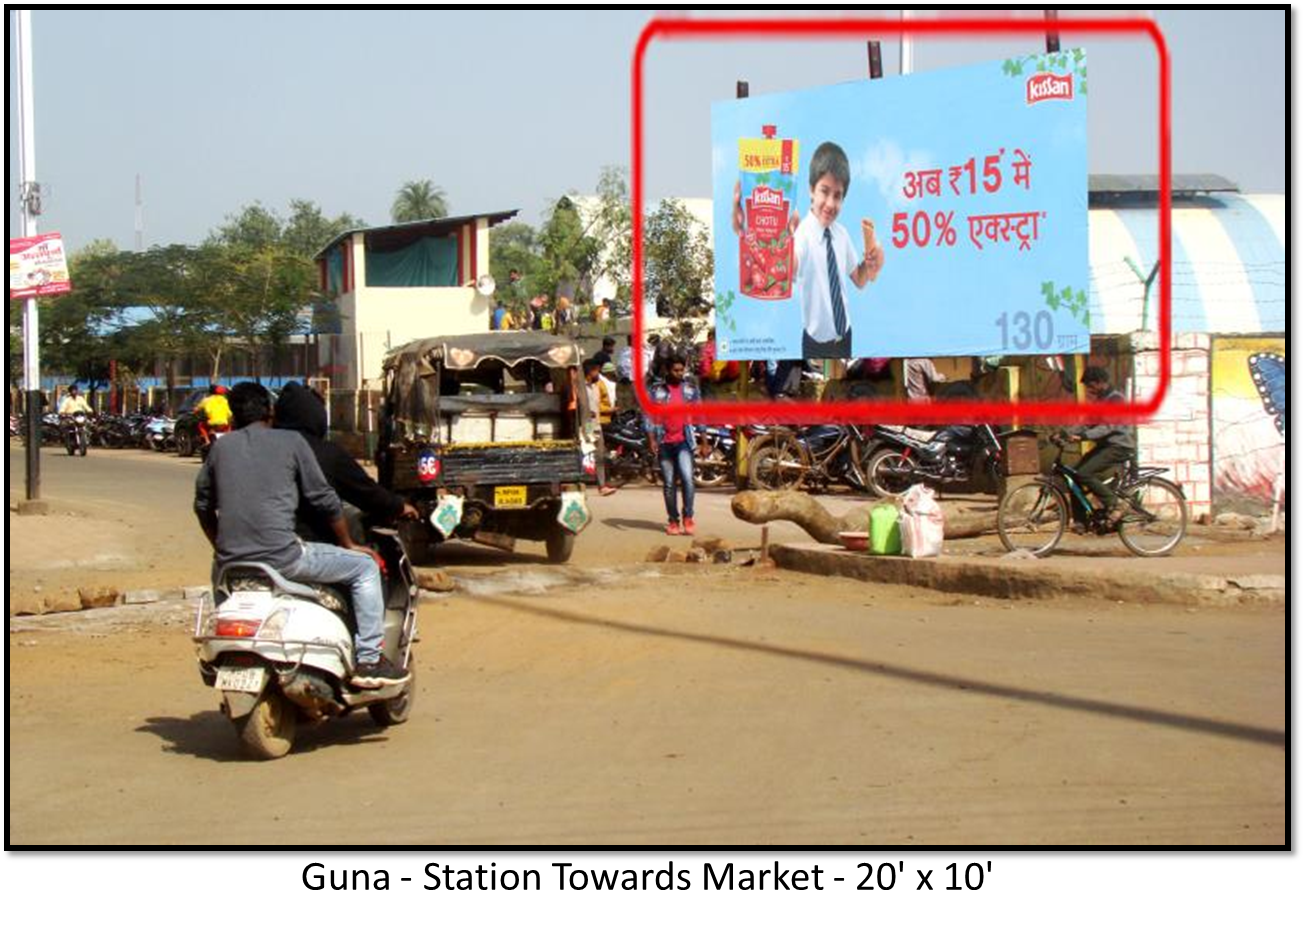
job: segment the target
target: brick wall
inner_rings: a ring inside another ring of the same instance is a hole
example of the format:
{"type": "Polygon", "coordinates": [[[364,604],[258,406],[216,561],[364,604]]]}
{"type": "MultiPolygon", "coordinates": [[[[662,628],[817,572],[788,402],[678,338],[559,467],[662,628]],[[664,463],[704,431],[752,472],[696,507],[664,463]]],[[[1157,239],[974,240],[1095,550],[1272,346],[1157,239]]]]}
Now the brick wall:
{"type": "MultiPolygon", "coordinates": [[[[1210,445],[1210,336],[1198,333],[1183,333],[1173,335],[1172,372],[1168,394],[1154,418],[1137,426],[1139,464],[1168,467],[1168,477],[1184,488],[1192,518],[1212,512],[1212,486],[1210,445]]],[[[1132,335],[1135,397],[1139,402],[1154,394],[1159,384],[1160,357],[1157,334],[1145,332],[1132,335]]]]}

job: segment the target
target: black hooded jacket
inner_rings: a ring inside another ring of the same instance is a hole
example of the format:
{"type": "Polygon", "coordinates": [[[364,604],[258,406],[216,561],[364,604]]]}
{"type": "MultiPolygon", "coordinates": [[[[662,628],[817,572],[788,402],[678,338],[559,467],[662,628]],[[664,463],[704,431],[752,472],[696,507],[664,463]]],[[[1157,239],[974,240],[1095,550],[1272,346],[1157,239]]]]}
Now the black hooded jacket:
{"type": "MultiPolygon", "coordinates": [[[[387,523],[398,517],[402,510],[404,499],[382,487],[369,476],[346,450],[326,440],[327,418],[325,406],[318,394],[298,382],[290,382],[281,390],[275,406],[274,423],[276,428],[298,431],[306,440],[327,480],[342,500],[359,509],[367,521],[373,523],[387,523]]],[[[331,538],[331,532],[308,517],[320,536],[331,538]]]]}

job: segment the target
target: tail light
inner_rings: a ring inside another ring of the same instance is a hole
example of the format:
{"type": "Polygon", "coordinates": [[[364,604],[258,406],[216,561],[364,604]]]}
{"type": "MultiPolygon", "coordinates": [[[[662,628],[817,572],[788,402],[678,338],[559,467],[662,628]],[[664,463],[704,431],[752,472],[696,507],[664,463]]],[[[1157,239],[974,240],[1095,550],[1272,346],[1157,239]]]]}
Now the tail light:
{"type": "Polygon", "coordinates": [[[221,637],[227,637],[250,638],[256,636],[263,622],[258,620],[223,618],[218,618],[215,623],[215,635],[221,637]]]}

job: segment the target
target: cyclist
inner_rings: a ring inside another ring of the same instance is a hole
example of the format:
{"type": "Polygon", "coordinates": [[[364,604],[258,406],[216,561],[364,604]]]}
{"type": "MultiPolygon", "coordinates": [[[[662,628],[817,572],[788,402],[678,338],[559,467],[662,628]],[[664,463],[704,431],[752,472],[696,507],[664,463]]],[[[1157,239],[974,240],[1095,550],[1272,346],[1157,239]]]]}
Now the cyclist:
{"type": "MultiPolygon", "coordinates": [[[[1110,520],[1116,520],[1121,514],[1119,500],[1103,479],[1108,472],[1132,458],[1136,450],[1136,444],[1131,429],[1124,425],[1101,424],[1084,428],[1069,437],[1073,440],[1087,440],[1095,442],[1095,446],[1081,460],[1076,469],[1083,483],[1101,502],[1110,520]]],[[[1081,381],[1092,401],[1118,403],[1125,401],[1123,394],[1111,385],[1108,372],[1102,367],[1090,366],[1084,371],[1081,381]]],[[[1085,512],[1079,512],[1079,506],[1074,504],[1074,517],[1078,524],[1084,524],[1085,512]]]]}

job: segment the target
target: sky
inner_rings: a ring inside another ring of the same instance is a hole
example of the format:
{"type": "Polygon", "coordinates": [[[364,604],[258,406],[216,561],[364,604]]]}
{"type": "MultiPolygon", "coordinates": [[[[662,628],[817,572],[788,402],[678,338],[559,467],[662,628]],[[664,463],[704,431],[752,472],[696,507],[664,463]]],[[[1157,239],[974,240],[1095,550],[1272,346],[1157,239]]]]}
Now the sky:
{"type": "MultiPolygon", "coordinates": [[[[136,175],[143,186],[144,245],[199,242],[227,216],[256,201],[284,215],[292,198],[312,199],[330,216],[347,211],[371,224],[385,224],[395,191],[407,180],[429,179],[445,190],[453,214],[516,209],[531,223],[561,193],[592,191],[604,165],[629,165],[631,63],[635,42],[653,11],[44,10],[32,12],[37,177],[46,191],[39,231],[61,231],[71,251],[103,237],[126,249],[134,246],[136,175]]],[[[1186,11],[1152,10],[1172,54],[1174,172],[1220,173],[1248,192],[1285,192],[1288,13],[1281,11],[1186,11]]],[[[710,196],[710,103],[734,96],[736,80],[748,79],[753,95],[867,78],[866,47],[862,41],[719,42],[653,43],[645,70],[647,198],[710,196]]],[[[1064,35],[1063,46],[1083,45],[1090,53],[1089,170],[1094,173],[1157,172],[1156,53],[1143,39],[1108,41],[1064,35]]],[[[1039,41],[919,40],[913,68],[923,71],[1038,51],[1039,41]]],[[[10,235],[20,235],[14,199],[18,185],[14,13],[10,13],[10,235]]],[[[898,73],[898,41],[883,39],[884,74],[898,73]]],[[[740,15],[676,11],[668,16],[740,15]]]]}

